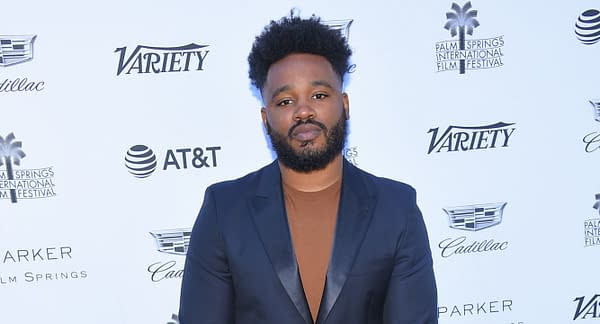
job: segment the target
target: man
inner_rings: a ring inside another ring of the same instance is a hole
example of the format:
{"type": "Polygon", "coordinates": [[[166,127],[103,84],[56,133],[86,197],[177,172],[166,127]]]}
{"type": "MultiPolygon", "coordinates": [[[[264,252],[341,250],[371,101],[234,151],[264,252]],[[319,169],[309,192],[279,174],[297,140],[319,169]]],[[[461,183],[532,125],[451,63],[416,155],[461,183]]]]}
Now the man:
{"type": "Polygon", "coordinates": [[[203,204],[193,229],[186,260],[181,293],[179,320],[181,324],[261,324],[300,324],[437,323],[437,297],[430,249],[422,216],[416,204],[415,191],[408,185],[368,174],[343,159],[342,151],[346,135],[346,122],[349,117],[349,98],[343,91],[343,79],[348,67],[351,51],[341,34],[320,23],[320,18],[302,19],[293,15],[272,21],[255,41],[249,57],[250,79],[260,91],[264,106],[261,110],[262,119],[278,159],[269,165],[240,179],[211,185],[206,191],[203,204]]]}

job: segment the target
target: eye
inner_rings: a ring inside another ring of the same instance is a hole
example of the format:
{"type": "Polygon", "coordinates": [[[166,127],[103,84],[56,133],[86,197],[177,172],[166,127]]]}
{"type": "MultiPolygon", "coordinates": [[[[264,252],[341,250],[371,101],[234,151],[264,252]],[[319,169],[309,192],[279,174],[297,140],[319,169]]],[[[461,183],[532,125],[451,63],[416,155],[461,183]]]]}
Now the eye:
{"type": "Polygon", "coordinates": [[[324,99],[328,97],[328,95],[324,93],[317,93],[313,95],[313,98],[319,100],[320,100],[324,99]]]}
{"type": "Polygon", "coordinates": [[[292,100],[290,99],[284,99],[279,101],[275,104],[278,106],[286,106],[292,103],[292,100]]]}

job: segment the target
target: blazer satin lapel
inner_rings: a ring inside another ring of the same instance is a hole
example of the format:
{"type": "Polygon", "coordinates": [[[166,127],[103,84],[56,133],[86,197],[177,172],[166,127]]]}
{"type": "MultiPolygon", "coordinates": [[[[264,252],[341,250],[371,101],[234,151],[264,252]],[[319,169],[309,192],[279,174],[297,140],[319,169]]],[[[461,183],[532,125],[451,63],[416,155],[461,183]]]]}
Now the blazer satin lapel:
{"type": "Polygon", "coordinates": [[[278,163],[274,161],[263,173],[257,188],[257,193],[250,203],[250,209],[254,223],[274,269],[289,297],[306,323],[313,323],[299,275],[298,267],[293,250],[283,199],[278,163]]]}
{"type": "Polygon", "coordinates": [[[363,180],[356,167],[344,160],[344,166],[340,204],[338,215],[332,255],[329,263],[324,291],[320,306],[316,324],[324,324],[337,299],[351,269],[358,251],[369,226],[372,216],[375,197],[370,195],[363,180]]]}

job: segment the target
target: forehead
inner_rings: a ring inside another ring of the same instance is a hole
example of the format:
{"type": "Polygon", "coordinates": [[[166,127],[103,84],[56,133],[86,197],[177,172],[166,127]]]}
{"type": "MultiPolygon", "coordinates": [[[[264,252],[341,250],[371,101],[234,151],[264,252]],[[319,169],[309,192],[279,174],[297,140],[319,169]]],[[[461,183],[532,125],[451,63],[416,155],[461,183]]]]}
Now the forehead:
{"type": "Polygon", "coordinates": [[[283,86],[293,87],[297,83],[313,83],[316,81],[324,81],[337,87],[341,87],[341,82],[338,77],[329,61],[324,57],[319,55],[302,53],[295,53],[287,56],[271,65],[268,71],[266,81],[262,91],[266,93],[283,86]]]}

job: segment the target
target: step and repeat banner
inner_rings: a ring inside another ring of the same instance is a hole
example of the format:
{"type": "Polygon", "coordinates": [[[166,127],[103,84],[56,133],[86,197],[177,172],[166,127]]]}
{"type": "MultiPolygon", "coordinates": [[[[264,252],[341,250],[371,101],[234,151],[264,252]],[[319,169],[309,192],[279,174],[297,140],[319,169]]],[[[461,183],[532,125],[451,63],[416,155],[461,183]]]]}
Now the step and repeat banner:
{"type": "Polygon", "coordinates": [[[600,182],[594,177],[600,158],[600,55],[600,3],[589,1],[431,1],[426,3],[406,1],[225,1],[213,2],[174,2],[110,1],[87,3],[73,1],[5,3],[0,24],[0,323],[106,323],[177,324],[180,285],[191,228],[202,202],[205,188],[215,182],[239,177],[272,161],[272,154],[260,118],[260,99],[248,80],[246,59],[254,38],[270,20],[285,16],[294,7],[305,17],[314,13],[345,34],[354,52],[346,84],[350,100],[350,134],[344,153],[349,161],[372,173],[414,185],[428,229],[439,292],[439,322],[446,324],[552,324],[600,322],[600,182]]]}

